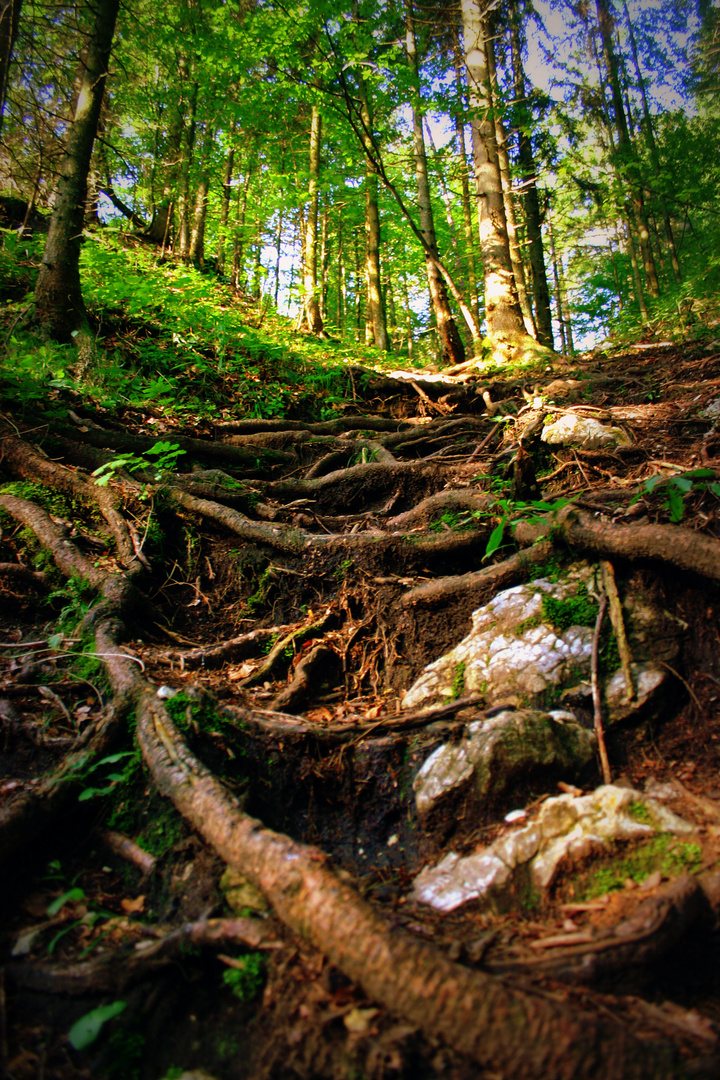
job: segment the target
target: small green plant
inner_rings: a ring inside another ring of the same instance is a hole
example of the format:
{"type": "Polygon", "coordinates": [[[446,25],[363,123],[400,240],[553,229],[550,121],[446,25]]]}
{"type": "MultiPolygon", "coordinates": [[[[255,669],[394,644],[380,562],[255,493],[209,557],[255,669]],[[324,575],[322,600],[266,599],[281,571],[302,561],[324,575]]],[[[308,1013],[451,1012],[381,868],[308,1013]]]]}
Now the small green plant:
{"type": "Polygon", "coordinates": [[[265,978],[265,959],[262,953],[256,952],[239,958],[235,963],[239,966],[229,967],[223,974],[223,981],[240,1001],[249,1002],[255,999],[262,989],[265,978]]]}
{"type": "Polygon", "coordinates": [[[83,1050],[90,1046],[97,1039],[104,1024],[118,1015],[126,1008],[126,1002],[119,1000],[94,1009],[84,1015],[73,1025],[68,1034],[68,1040],[76,1050],[83,1050]]]}
{"type": "Polygon", "coordinates": [[[692,491],[708,491],[720,499],[720,483],[717,482],[714,470],[705,468],[701,468],[668,478],[658,474],[648,478],[644,483],[640,492],[631,500],[635,504],[644,494],[652,494],[659,486],[666,498],[661,505],[662,509],[668,511],[670,519],[673,523],[678,523],[683,520],[685,510],[684,497],[692,491]]]}
{"type": "Polygon", "coordinates": [[[570,500],[561,498],[551,503],[540,500],[528,502],[505,499],[498,499],[493,505],[501,510],[503,515],[499,523],[493,530],[487,543],[483,561],[488,558],[499,548],[502,543],[506,526],[513,519],[511,527],[514,531],[515,526],[521,522],[538,523],[542,522],[544,514],[558,511],[568,504],[570,500]],[[520,512],[531,510],[535,512],[528,516],[515,519],[514,515],[520,512]]]}
{"type": "Polygon", "coordinates": [[[78,801],[86,801],[94,798],[107,796],[113,793],[118,785],[129,784],[135,777],[140,768],[140,753],[136,750],[116,753],[105,757],[91,766],[85,771],[83,780],[99,770],[104,771],[109,766],[113,766],[123,760],[127,759],[121,772],[114,771],[106,772],[102,777],[102,787],[85,787],[78,796],[78,801]]]}
{"type": "Polygon", "coordinates": [[[122,470],[133,472],[141,470],[153,471],[155,482],[161,481],[165,472],[170,471],[175,465],[178,457],[186,453],[175,443],[158,441],[141,456],[130,453],[118,455],[95,470],[91,474],[95,479],[96,486],[105,486],[122,470]]]}
{"type": "Polygon", "coordinates": [[[453,670],[452,695],[452,699],[457,700],[462,697],[465,691],[465,679],[466,661],[457,662],[453,670]]]}

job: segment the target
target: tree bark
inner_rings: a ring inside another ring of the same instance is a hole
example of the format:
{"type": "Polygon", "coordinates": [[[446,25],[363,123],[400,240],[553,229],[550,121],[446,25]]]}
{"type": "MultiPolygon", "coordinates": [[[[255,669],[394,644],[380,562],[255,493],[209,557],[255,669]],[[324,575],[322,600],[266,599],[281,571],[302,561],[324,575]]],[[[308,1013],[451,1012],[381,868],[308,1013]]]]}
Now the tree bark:
{"type": "Polygon", "coordinates": [[[534,308],[539,342],[549,348],[554,348],[550,299],[542,235],[542,216],[537,184],[537,172],[528,127],[526,83],[522,62],[522,43],[520,29],[520,18],[516,0],[511,0],[510,18],[512,62],[515,102],[524,111],[518,129],[518,154],[524,191],[524,204],[534,308]]]}
{"type": "Polygon", "coordinates": [[[2,128],[2,121],[6,100],[9,75],[9,69],[14,46],[17,36],[21,11],[22,0],[0,0],[0,132],[2,128]]]}
{"type": "Polygon", "coordinates": [[[303,275],[303,285],[304,289],[303,308],[299,322],[300,326],[305,325],[312,333],[319,334],[324,332],[317,287],[317,243],[318,221],[318,193],[320,162],[320,149],[322,133],[322,120],[317,105],[313,104],[311,113],[308,198],[305,232],[303,275]]]}
{"type": "Polygon", "coordinates": [[[659,297],[659,284],[654,260],[650,246],[650,237],[642,192],[635,175],[636,165],[634,150],[630,136],[622,97],[617,58],[612,39],[613,19],[607,0],[596,0],[596,8],[606,70],[612,94],[614,119],[618,140],[616,155],[616,167],[628,193],[636,225],[648,289],[653,298],[659,297]]]}
{"type": "Polygon", "coordinates": [[[243,267],[245,235],[245,224],[248,195],[253,169],[253,158],[248,154],[242,187],[238,189],[235,222],[233,248],[232,282],[236,295],[244,283],[244,272],[243,267]]]}
{"type": "Polygon", "coordinates": [[[486,39],[486,51],[488,66],[490,96],[495,128],[495,139],[505,212],[509,249],[516,291],[526,331],[533,337],[537,338],[537,331],[534,323],[532,310],[527,295],[525,272],[519,245],[517,224],[515,210],[515,194],[512,188],[510,164],[507,146],[507,133],[500,114],[494,44],[492,34],[486,39]]]}
{"type": "Polygon", "coordinates": [[[209,191],[210,158],[215,131],[213,125],[209,121],[206,125],[201,154],[200,178],[196,195],[193,222],[188,253],[188,258],[202,268],[205,262],[204,245],[205,227],[206,223],[209,191]]]}
{"type": "MultiPolygon", "coordinates": [[[[382,296],[380,262],[380,244],[381,240],[378,195],[378,179],[369,155],[366,155],[365,186],[366,282],[367,293],[366,342],[373,344],[383,351],[388,351],[389,347],[385,310],[382,296]]],[[[361,88],[363,120],[364,129],[371,130],[371,117],[364,84],[361,88]]]]}
{"type": "Polygon", "coordinates": [[[199,86],[197,81],[193,80],[189,85],[187,113],[181,152],[178,205],[179,215],[178,252],[181,258],[185,259],[189,258],[190,236],[190,171],[193,158],[196,130],[197,99],[199,86]]]}
{"type": "Polygon", "coordinates": [[[234,142],[236,131],[236,125],[234,121],[230,133],[231,144],[226,155],[224,164],[221,184],[222,188],[220,218],[218,230],[218,241],[216,261],[217,272],[220,274],[224,273],[226,257],[225,249],[228,226],[230,206],[232,194],[232,182],[235,154],[234,142]]]}
{"type": "Polygon", "coordinates": [[[484,269],[486,319],[488,324],[488,336],[497,355],[507,360],[519,348],[538,345],[526,333],[521,311],[514,288],[513,270],[509,249],[502,188],[495,143],[494,126],[492,122],[488,67],[485,43],[485,23],[481,8],[481,0],[462,0],[465,63],[467,70],[479,223],[480,244],[484,269]]]}
{"type": "Polygon", "coordinates": [[[423,114],[419,88],[419,64],[414,27],[412,0],[406,0],[406,47],[412,75],[413,147],[421,232],[423,236],[426,266],[430,296],[441,344],[443,363],[450,366],[462,363],[465,358],[465,351],[449,305],[445,283],[437,262],[439,257],[430,195],[423,129],[423,114]]]}
{"type": "MultiPolygon", "coordinates": [[[[644,128],[645,136],[651,158],[656,179],[660,180],[661,172],[659,156],[654,133],[653,122],[648,102],[645,82],[640,69],[637,46],[633,24],[631,19],[626,0],[622,0],[629,33],[629,38],[638,87],[640,91],[643,108],[644,128]]],[[[673,271],[676,282],[680,283],[682,278],[672,225],[665,197],[661,194],[660,198],[665,235],[670,252],[673,271]]]]}
{"type": "Polygon", "coordinates": [[[322,951],[335,966],[361,985],[368,996],[490,1071],[520,1080],[577,1080],[592,1077],[596,1080],[667,1080],[678,1073],[671,1049],[638,1042],[618,1023],[600,1014],[582,1013],[549,995],[517,988],[497,978],[453,963],[426,942],[419,942],[380,915],[328,866],[323,852],[268,829],[239,809],[236,802],[184,745],[157,696],[149,689],[138,705],[138,741],[157,786],[225,860],[261,889],[283,922],[322,951]]]}
{"type": "Polygon", "coordinates": [[[97,0],[93,30],[81,59],[80,87],[66,144],[56,192],[56,200],[35,292],[36,317],[45,332],[60,341],[66,341],[86,324],[86,316],[80,282],[79,261],[88,178],[93,146],[97,131],[116,19],[120,0],[97,0]]]}
{"type": "Polygon", "coordinates": [[[470,194],[468,160],[465,137],[464,109],[460,44],[454,27],[454,56],[457,104],[454,117],[456,138],[456,150],[460,169],[461,197],[463,212],[463,230],[465,250],[466,274],[468,299],[473,316],[479,328],[480,324],[480,315],[478,293],[478,276],[470,194]]]}

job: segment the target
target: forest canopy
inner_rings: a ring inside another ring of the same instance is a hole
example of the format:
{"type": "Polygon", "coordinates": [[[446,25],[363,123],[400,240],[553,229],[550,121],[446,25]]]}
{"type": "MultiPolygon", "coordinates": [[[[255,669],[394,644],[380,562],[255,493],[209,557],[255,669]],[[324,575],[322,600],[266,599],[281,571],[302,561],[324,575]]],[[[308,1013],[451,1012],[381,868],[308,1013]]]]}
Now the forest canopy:
{"type": "MultiPolygon", "coordinates": [[[[324,0],[293,4],[184,0],[164,8],[138,0],[119,9],[88,179],[84,223],[130,230],[160,251],[222,274],[260,305],[290,313],[315,333],[331,330],[407,356],[459,363],[495,335],[525,335],[558,352],[647,329],[662,338],[713,318],[718,279],[717,7],[703,0],[641,2],[447,3],[391,3],[363,0],[344,6],[324,0]],[[498,295],[511,314],[497,317],[498,295]]],[[[95,5],[8,1],[2,5],[3,65],[0,76],[4,100],[0,181],[11,224],[28,226],[54,207],[81,69],[96,16],[95,5]]]]}

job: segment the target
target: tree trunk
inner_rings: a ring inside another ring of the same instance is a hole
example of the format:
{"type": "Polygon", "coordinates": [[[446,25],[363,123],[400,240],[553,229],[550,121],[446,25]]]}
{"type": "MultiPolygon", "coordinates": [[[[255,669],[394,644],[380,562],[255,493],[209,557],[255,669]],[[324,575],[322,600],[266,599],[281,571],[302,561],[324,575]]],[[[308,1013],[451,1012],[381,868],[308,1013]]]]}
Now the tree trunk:
{"type": "Polygon", "coordinates": [[[181,158],[183,130],[183,114],[181,98],[178,93],[171,107],[170,119],[167,131],[167,149],[165,159],[165,176],[161,198],[154,212],[153,219],[147,234],[154,243],[165,246],[172,240],[172,219],[176,195],[176,187],[181,158]]]}
{"type": "Polygon", "coordinates": [[[9,75],[9,68],[18,31],[22,2],[22,0],[0,0],[0,131],[2,127],[2,121],[6,100],[9,75]]]}
{"type": "Polygon", "coordinates": [[[521,310],[514,289],[513,272],[509,249],[502,188],[495,145],[494,126],[492,122],[484,23],[479,0],[462,0],[465,59],[467,70],[478,209],[480,244],[484,268],[485,307],[489,338],[498,357],[508,359],[519,348],[538,345],[526,333],[521,310]]]}
{"type": "Polygon", "coordinates": [[[344,233],[343,229],[342,212],[341,208],[338,212],[337,239],[338,244],[337,267],[337,315],[336,322],[338,329],[342,330],[344,326],[347,298],[347,287],[345,265],[344,233]]]}
{"type": "Polygon", "coordinates": [[[313,104],[311,114],[308,199],[305,234],[303,273],[304,299],[299,325],[305,325],[312,333],[319,334],[324,332],[317,287],[317,243],[318,221],[318,190],[322,128],[322,120],[317,105],[313,104]]]}
{"type": "Polygon", "coordinates": [[[440,338],[443,364],[452,366],[462,363],[465,358],[465,351],[449,305],[445,283],[437,262],[439,258],[430,196],[423,128],[423,115],[419,89],[419,65],[414,28],[412,0],[406,0],[406,47],[412,75],[413,146],[421,232],[423,237],[428,283],[432,306],[440,338]]]}
{"type": "Polygon", "coordinates": [[[575,352],[569,315],[567,311],[562,264],[557,252],[551,214],[548,206],[547,213],[547,219],[553,267],[557,316],[562,344],[563,355],[571,355],[575,352]]]}
{"type": "Polygon", "coordinates": [[[253,166],[252,157],[248,155],[242,187],[239,187],[236,208],[236,216],[234,232],[232,278],[233,287],[237,295],[244,283],[243,263],[244,255],[245,228],[248,194],[252,176],[253,166]]]}
{"type": "Polygon", "coordinates": [[[518,155],[524,191],[524,204],[534,308],[539,343],[553,349],[552,317],[542,235],[542,220],[541,205],[537,187],[537,172],[528,127],[527,100],[525,78],[522,62],[522,44],[520,30],[520,18],[516,0],[511,0],[511,45],[515,102],[522,110],[518,133],[518,155]]]}
{"type": "Polygon", "coordinates": [[[230,133],[231,145],[226,155],[221,182],[222,190],[217,252],[216,267],[219,274],[224,273],[226,257],[225,247],[228,228],[230,205],[232,194],[232,181],[235,153],[235,149],[232,143],[235,137],[236,125],[234,121],[230,133]]]}
{"type": "Polygon", "coordinates": [[[193,158],[196,130],[196,122],[198,87],[198,81],[192,81],[189,88],[187,114],[181,153],[179,194],[178,199],[179,221],[178,244],[178,252],[182,259],[189,258],[190,238],[189,206],[190,200],[190,171],[193,158]]]}
{"type": "Polygon", "coordinates": [[[120,0],[97,0],[94,27],[81,59],[82,75],[72,123],[67,138],[46,245],[35,291],[36,317],[45,332],[60,341],[68,341],[73,333],[85,325],[86,317],[80,282],[79,260],[89,169],[99,118],[118,8],[120,0]]]}
{"type": "Polygon", "coordinates": [[[618,138],[616,161],[621,180],[628,191],[637,230],[648,289],[653,298],[659,297],[659,283],[650,244],[650,239],[642,192],[635,173],[637,164],[627,122],[620,83],[617,58],[612,40],[613,20],[607,0],[596,0],[596,8],[606,70],[612,94],[614,119],[618,138]]]}
{"type": "Polygon", "coordinates": [[[465,252],[468,301],[476,323],[480,328],[480,315],[478,293],[478,276],[470,194],[468,162],[465,138],[464,109],[460,47],[456,29],[454,29],[454,55],[457,102],[454,119],[455,123],[456,149],[460,171],[462,208],[463,212],[463,229],[465,252]]]}
{"type": "Polygon", "coordinates": [[[194,214],[188,254],[188,258],[202,268],[205,260],[204,253],[204,238],[208,204],[210,157],[215,134],[213,125],[209,121],[206,125],[201,154],[201,173],[196,195],[194,214]]]}
{"type": "Polygon", "coordinates": [[[489,35],[486,41],[490,96],[495,128],[495,138],[503,197],[508,238],[508,243],[516,291],[527,333],[536,338],[537,333],[530,304],[528,299],[524,267],[519,245],[515,209],[515,195],[512,189],[510,163],[507,148],[507,133],[500,115],[493,35],[489,35]]]}
{"type": "MultiPolygon", "coordinates": [[[[640,91],[643,108],[644,128],[645,136],[651,158],[656,179],[661,179],[661,169],[659,156],[654,134],[653,122],[647,97],[645,82],[641,73],[634,29],[628,8],[626,0],[622,0],[627,23],[637,84],[640,91]]],[[[680,283],[682,278],[671,221],[665,197],[661,194],[660,198],[662,211],[664,230],[670,252],[673,271],[676,282],[680,283]]]]}

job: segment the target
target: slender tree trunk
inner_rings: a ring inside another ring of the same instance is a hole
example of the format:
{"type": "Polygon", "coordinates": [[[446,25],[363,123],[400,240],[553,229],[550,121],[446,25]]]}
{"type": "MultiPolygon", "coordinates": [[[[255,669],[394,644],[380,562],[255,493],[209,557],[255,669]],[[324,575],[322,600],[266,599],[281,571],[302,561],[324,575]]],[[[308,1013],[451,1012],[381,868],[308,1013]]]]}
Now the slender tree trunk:
{"type": "Polygon", "coordinates": [[[322,121],[317,105],[313,104],[311,112],[308,198],[305,235],[303,269],[303,283],[304,289],[303,308],[299,322],[299,326],[305,324],[312,333],[321,334],[323,330],[323,323],[320,310],[317,281],[318,192],[319,185],[320,151],[322,132],[322,121]]]}
{"type": "Polygon", "coordinates": [[[630,257],[634,288],[643,323],[647,324],[649,321],[649,314],[640,273],[636,247],[628,215],[626,210],[623,220],[627,250],[630,257]]]}
{"type": "Polygon", "coordinates": [[[562,354],[567,355],[568,351],[568,347],[565,330],[565,324],[563,316],[562,300],[560,284],[560,276],[558,271],[557,256],[554,237],[554,233],[549,215],[548,216],[548,226],[555,292],[555,297],[557,317],[561,341],[562,354]]]}
{"type": "Polygon", "coordinates": [[[465,351],[449,305],[445,283],[437,263],[438,251],[430,195],[425,146],[423,134],[423,116],[419,82],[419,65],[414,28],[412,0],[406,0],[406,47],[412,75],[413,146],[421,232],[423,236],[428,283],[432,306],[440,338],[443,364],[452,366],[462,363],[465,358],[465,351]]]}
{"type": "Polygon", "coordinates": [[[659,283],[649,240],[649,231],[641,187],[635,174],[637,163],[628,127],[622,96],[617,59],[612,39],[613,19],[607,0],[596,0],[596,8],[606,70],[612,94],[614,119],[618,138],[617,165],[629,197],[637,230],[648,289],[652,297],[659,297],[659,283]]]}
{"type": "Polygon", "coordinates": [[[236,124],[234,121],[230,133],[231,144],[225,158],[221,183],[222,189],[216,265],[218,274],[224,273],[226,257],[226,242],[232,193],[232,181],[235,153],[234,142],[236,131],[236,124]]]}
{"type": "Polygon", "coordinates": [[[181,98],[179,92],[174,98],[171,108],[167,132],[167,147],[165,159],[165,175],[161,199],[155,210],[147,236],[155,243],[165,246],[172,237],[172,222],[173,208],[175,204],[176,188],[182,153],[183,125],[183,111],[181,98]]]}
{"type": "Polygon", "coordinates": [[[525,75],[522,64],[522,43],[520,29],[520,17],[516,0],[511,0],[510,16],[512,61],[514,90],[516,103],[522,110],[518,133],[518,155],[524,191],[524,204],[534,308],[539,343],[549,348],[553,348],[552,318],[542,235],[542,221],[541,204],[537,187],[537,173],[528,126],[527,100],[525,75]]]}
{"type": "Polygon", "coordinates": [[[527,347],[532,341],[525,329],[522,314],[514,288],[513,270],[509,249],[502,188],[495,145],[494,126],[492,122],[487,59],[485,45],[485,28],[479,0],[462,0],[465,57],[468,78],[469,100],[472,117],[473,154],[478,205],[480,244],[484,268],[486,318],[488,325],[488,335],[495,351],[500,357],[509,358],[517,348],[527,347]]]}
{"type": "MultiPolygon", "coordinates": [[[[367,297],[366,312],[366,342],[373,344],[382,351],[388,351],[389,346],[385,311],[382,297],[380,255],[381,238],[378,193],[378,177],[372,161],[372,153],[366,151],[372,148],[366,144],[365,193],[365,223],[366,253],[365,272],[367,297]]],[[[360,89],[363,139],[369,144],[371,140],[372,119],[365,85],[361,75],[360,89]]]]}
{"type": "Polygon", "coordinates": [[[201,154],[200,178],[197,189],[190,242],[188,252],[188,258],[202,268],[205,262],[204,249],[204,241],[209,192],[210,159],[214,135],[214,125],[208,121],[206,125],[201,154]]]}
{"type": "Polygon", "coordinates": [[[342,216],[342,211],[338,210],[337,239],[338,245],[337,268],[337,323],[338,329],[342,330],[345,323],[345,317],[347,298],[347,289],[345,259],[344,234],[342,216]]]}
{"type": "Polygon", "coordinates": [[[194,80],[189,85],[187,114],[183,141],[181,151],[180,174],[178,204],[179,218],[178,252],[182,259],[189,258],[190,238],[190,172],[193,158],[196,130],[197,98],[198,94],[198,82],[194,80]]]}
{"type": "Polygon", "coordinates": [[[320,295],[319,297],[321,318],[324,325],[327,319],[328,270],[329,266],[330,240],[328,233],[328,213],[327,200],[324,198],[321,222],[320,267],[321,267],[320,282],[320,295]]]}
{"type": "MultiPolygon", "coordinates": [[[[641,73],[634,29],[626,1],[623,0],[623,4],[629,36],[637,84],[640,91],[643,108],[644,126],[644,131],[653,166],[653,171],[657,181],[661,179],[661,169],[659,155],[655,138],[653,123],[647,96],[645,81],[641,73]]],[[[660,198],[665,235],[670,253],[673,272],[676,282],[680,283],[682,278],[672,226],[665,196],[661,194],[660,198]]]]}
{"type": "Polygon", "coordinates": [[[403,287],[403,295],[407,325],[407,345],[408,357],[411,363],[414,359],[413,317],[409,294],[407,276],[403,275],[402,281],[403,287]]]}
{"type": "Polygon", "coordinates": [[[6,100],[10,65],[14,46],[17,36],[21,11],[22,0],[0,0],[0,131],[2,127],[3,116],[6,100]]]}
{"type": "Polygon", "coordinates": [[[244,284],[244,266],[245,225],[248,196],[253,170],[253,158],[248,154],[242,187],[238,187],[238,195],[236,207],[236,216],[234,232],[232,278],[233,287],[237,295],[244,284]]]}
{"type": "Polygon", "coordinates": [[[80,282],[79,259],[88,177],[93,147],[98,125],[116,19],[120,0],[97,0],[94,27],[81,59],[82,74],[72,122],[67,137],[56,193],[55,203],[35,292],[35,316],[45,332],[58,340],[68,341],[73,333],[85,325],[86,317],[80,282]]]}
{"type": "Polygon", "coordinates": [[[284,217],[284,208],[281,204],[278,214],[278,219],[275,238],[276,246],[275,281],[274,298],[275,309],[277,310],[280,284],[280,270],[284,217]]]}
{"type": "Polygon", "coordinates": [[[571,321],[568,303],[566,285],[562,260],[562,256],[558,254],[556,247],[551,212],[548,204],[547,215],[548,228],[551,244],[551,248],[556,289],[556,299],[559,323],[565,352],[571,356],[575,352],[571,321]]]}

